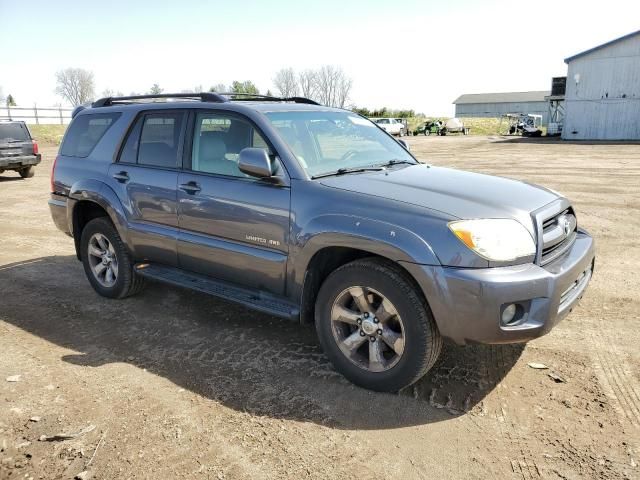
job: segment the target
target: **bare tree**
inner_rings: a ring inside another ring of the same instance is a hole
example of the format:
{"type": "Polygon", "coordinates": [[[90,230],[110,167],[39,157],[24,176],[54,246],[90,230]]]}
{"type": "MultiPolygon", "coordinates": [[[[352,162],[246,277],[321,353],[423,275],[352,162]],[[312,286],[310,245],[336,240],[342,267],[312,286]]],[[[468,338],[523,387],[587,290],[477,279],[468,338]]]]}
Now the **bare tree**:
{"type": "Polygon", "coordinates": [[[299,91],[298,80],[294,70],[291,68],[284,68],[276,72],[273,82],[276,89],[280,96],[285,98],[297,96],[299,91]]]}
{"type": "Polygon", "coordinates": [[[92,72],[79,68],[67,68],[56,73],[56,87],[55,92],[74,106],[78,106],[93,100],[95,95],[94,90],[94,77],[92,72]]]}
{"type": "Polygon", "coordinates": [[[315,93],[318,101],[325,105],[334,107],[343,108],[347,102],[352,85],[352,80],[346,76],[342,68],[330,65],[324,65],[316,72],[315,85],[316,90],[315,93]]]}
{"type": "Polygon", "coordinates": [[[123,92],[121,91],[115,91],[111,89],[107,88],[102,92],[101,96],[104,97],[120,97],[124,96],[123,92]]]}
{"type": "Polygon", "coordinates": [[[229,92],[231,89],[225,85],[221,83],[219,83],[209,88],[209,92],[224,93],[229,92]]]}
{"type": "Polygon", "coordinates": [[[298,76],[299,85],[302,96],[313,99],[316,95],[316,87],[317,79],[316,81],[317,73],[313,70],[309,69],[300,73],[298,76]]]}

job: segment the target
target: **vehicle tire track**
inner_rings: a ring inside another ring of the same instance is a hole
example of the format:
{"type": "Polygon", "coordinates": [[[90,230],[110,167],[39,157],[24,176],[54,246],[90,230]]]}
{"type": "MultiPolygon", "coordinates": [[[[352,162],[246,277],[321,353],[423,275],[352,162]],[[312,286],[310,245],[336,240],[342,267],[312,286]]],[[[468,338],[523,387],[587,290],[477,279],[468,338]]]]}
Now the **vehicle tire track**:
{"type": "Polygon", "coordinates": [[[640,428],[640,391],[636,385],[637,381],[622,355],[606,333],[606,329],[600,328],[598,333],[592,333],[591,338],[594,353],[593,357],[594,367],[597,375],[602,384],[606,394],[615,401],[614,406],[623,420],[629,423],[636,428],[640,428]]]}
{"type": "Polygon", "coordinates": [[[491,345],[485,357],[484,371],[491,384],[495,385],[496,399],[499,405],[499,409],[495,413],[500,433],[506,444],[505,453],[510,456],[511,469],[515,475],[524,480],[535,480],[541,478],[540,471],[527,442],[520,434],[517,426],[511,416],[507,416],[505,409],[506,404],[501,391],[501,383],[513,363],[508,361],[507,355],[513,354],[513,346],[491,345]],[[516,458],[509,452],[517,452],[516,458]]]}

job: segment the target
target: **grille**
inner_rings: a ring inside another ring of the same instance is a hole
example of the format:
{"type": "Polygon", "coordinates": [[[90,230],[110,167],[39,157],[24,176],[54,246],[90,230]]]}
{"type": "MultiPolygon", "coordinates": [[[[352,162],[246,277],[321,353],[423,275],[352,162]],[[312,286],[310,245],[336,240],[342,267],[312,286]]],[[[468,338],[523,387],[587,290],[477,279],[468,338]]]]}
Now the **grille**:
{"type": "Polygon", "coordinates": [[[576,238],[577,220],[573,211],[570,207],[543,221],[542,227],[541,264],[543,265],[548,264],[559,257],[569,249],[573,244],[576,238]]]}

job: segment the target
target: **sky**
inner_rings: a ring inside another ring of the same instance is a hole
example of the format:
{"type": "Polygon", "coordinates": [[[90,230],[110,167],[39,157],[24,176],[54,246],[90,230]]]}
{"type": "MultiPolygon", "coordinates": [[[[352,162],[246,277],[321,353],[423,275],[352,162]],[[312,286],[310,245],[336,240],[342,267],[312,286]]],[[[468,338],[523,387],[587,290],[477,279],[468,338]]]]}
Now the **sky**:
{"type": "Polygon", "coordinates": [[[453,101],[463,93],[540,90],[550,89],[551,77],[567,75],[563,58],[640,29],[640,0],[475,1],[363,0],[180,1],[0,0],[0,87],[5,95],[12,94],[20,106],[52,106],[64,101],[55,94],[55,72],[66,67],[80,67],[94,72],[97,96],[106,89],[125,92],[146,92],[157,82],[167,93],[241,80],[252,80],[263,92],[274,87],[272,80],[277,69],[291,67],[298,71],[327,64],[340,66],[353,81],[349,104],[371,108],[413,109],[428,115],[453,115],[453,101]]]}

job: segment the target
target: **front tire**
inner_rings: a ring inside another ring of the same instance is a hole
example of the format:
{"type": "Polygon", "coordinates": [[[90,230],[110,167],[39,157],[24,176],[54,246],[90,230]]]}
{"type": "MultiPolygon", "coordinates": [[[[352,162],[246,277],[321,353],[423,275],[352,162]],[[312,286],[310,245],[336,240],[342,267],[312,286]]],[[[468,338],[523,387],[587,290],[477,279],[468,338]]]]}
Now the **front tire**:
{"type": "Polygon", "coordinates": [[[109,298],[124,298],[138,293],[144,285],[144,279],[135,273],[130,255],[112,223],[106,217],[100,217],[89,221],[82,231],[80,245],[81,257],[86,275],[94,290],[102,296],[109,298]]]}
{"type": "Polygon", "coordinates": [[[370,390],[393,392],[413,384],[431,368],[439,356],[442,340],[428,305],[405,272],[391,262],[377,259],[363,259],[346,264],[329,275],[321,287],[316,301],[315,316],[316,329],[323,349],[337,370],[353,383],[370,390]]]}

